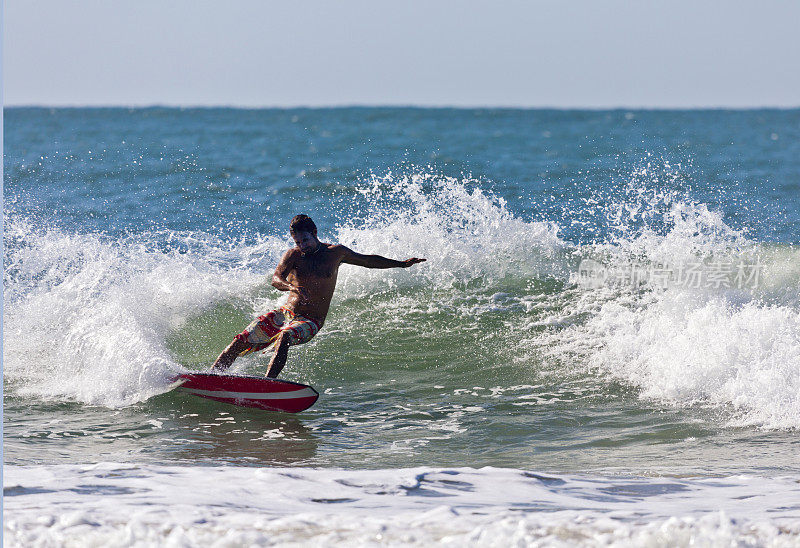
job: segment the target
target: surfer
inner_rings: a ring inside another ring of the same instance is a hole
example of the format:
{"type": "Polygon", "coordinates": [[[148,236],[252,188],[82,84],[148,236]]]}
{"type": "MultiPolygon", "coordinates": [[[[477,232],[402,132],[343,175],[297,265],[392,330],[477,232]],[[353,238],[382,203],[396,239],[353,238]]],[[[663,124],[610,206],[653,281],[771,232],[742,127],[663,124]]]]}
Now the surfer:
{"type": "Polygon", "coordinates": [[[406,268],[426,260],[419,258],[412,258],[402,261],[391,259],[377,255],[363,255],[355,252],[343,245],[324,243],[318,239],[316,225],[309,216],[301,214],[294,217],[290,224],[290,234],[297,245],[284,253],[272,277],[272,286],[281,291],[289,291],[289,297],[285,305],[255,319],[246,329],[236,336],[232,342],[219,356],[212,367],[212,371],[222,371],[228,368],[237,357],[266,348],[274,344],[274,352],[266,373],[267,377],[276,378],[286,363],[289,347],[310,341],[322,327],[328,312],[336,284],[339,265],[343,263],[370,268],[406,268]]]}

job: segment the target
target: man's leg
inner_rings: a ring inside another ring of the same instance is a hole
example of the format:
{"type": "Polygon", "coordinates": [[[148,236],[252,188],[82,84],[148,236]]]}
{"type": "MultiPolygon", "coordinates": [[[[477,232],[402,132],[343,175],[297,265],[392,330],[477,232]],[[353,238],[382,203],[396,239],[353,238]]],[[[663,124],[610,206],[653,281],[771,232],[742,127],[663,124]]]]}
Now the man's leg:
{"type": "Polygon", "coordinates": [[[270,378],[276,378],[286,364],[290,339],[291,334],[286,331],[282,331],[278,336],[275,342],[274,349],[274,353],[267,370],[266,376],[270,378]]]}
{"type": "Polygon", "coordinates": [[[242,352],[249,349],[256,351],[267,347],[272,341],[272,337],[278,333],[285,320],[283,314],[280,310],[273,310],[257,318],[242,331],[220,355],[212,366],[212,371],[225,371],[242,352]]]}
{"type": "Polygon", "coordinates": [[[230,345],[221,353],[212,366],[212,371],[223,371],[229,367],[240,353],[246,349],[250,344],[244,340],[234,339],[230,345]]]}

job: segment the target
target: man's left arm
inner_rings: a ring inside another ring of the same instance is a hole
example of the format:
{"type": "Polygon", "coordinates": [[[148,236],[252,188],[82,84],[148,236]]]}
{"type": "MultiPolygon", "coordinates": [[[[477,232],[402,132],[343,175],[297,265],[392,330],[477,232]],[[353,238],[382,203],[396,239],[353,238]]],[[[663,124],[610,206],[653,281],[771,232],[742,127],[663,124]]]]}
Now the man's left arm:
{"type": "Polygon", "coordinates": [[[365,255],[355,252],[344,246],[339,246],[342,254],[342,262],[368,268],[384,269],[391,268],[407,268],[413,265],[426,261],[424,258],[412,258],[401,261],[388,258],[378,255],[365,255]]]}

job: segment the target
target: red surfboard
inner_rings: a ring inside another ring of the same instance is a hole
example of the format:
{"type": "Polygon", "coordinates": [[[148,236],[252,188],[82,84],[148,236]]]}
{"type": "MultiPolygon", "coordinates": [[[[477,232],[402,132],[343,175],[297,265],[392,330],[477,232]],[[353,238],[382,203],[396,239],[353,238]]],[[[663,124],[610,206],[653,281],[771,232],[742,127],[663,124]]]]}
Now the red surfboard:
{"type": "Polygon", "coordinates": [[[317,401],[319,394],[313,387],[293,382],[253,376],[238,376],[203,373],[187,373],[175,376],[174,383],[178,389],[193,395],[239,406],[268,410],[296,413],[308,409],[317,401]]]}

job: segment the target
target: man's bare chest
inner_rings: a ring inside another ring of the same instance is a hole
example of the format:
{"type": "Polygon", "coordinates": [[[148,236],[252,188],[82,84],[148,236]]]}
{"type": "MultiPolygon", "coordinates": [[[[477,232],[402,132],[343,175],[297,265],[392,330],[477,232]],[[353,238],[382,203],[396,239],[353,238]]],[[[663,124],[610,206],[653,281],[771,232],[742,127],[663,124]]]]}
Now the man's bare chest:
{"type": "Polygon", "coordinates": [[[320,257],[308,256],[310,257],[304,257],[295,263],[294,268],[295,275],[300,279],[309,279],[313,278],[324,279],[328,279],[335,278],[337,273],[339,264],[333,257],[322,256],[320,257]]]}

